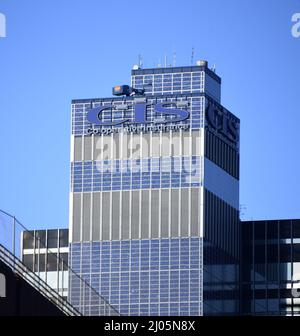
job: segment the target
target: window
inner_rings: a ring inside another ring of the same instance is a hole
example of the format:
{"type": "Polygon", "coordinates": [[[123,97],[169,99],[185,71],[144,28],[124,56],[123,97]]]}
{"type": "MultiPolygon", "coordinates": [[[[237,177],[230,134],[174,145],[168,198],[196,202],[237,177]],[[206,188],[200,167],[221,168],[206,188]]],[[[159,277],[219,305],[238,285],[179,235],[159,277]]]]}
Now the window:
{"type": "Polygon", "coordinates": [[[267,262],[270,263],[274,263],[278,262],[278,253],[279,253],[278,249],[278,245],[276,244],[268,244],[267,247],[267,262]]]}
{"type": "Polygon", "coordinates": [[[59,268],[60,270],[64,270],[64,271],[68,269],[68,253],[60,253],[59,256],[60,260],[59,261],[60,266],[59,268]]]}
{"type": "Polygon", "coordinates": [[[68,247],[68,229],[62,229],[60,230],[59,231],[59,247],[68,247]]]}
{"type": "Polygon", "coordinates": [[[34,238],[33,231],[26,231],[28,232],[23,232],[23,248],[26,249],[33,249],[34,247],[34,238]]]}
{"type": "Polygon", "coordinates": [[[39,231],[35,231],[35,246],[38,250],[40,248],[45,248],[46,246],[46,231],[44,230],[37,230],[39,231]]]}
{"type": "MultiPolygon", "coordinates": [[[[58,262],[57,255],[56,253],[51,253],[49,254],[48,252],[47,257],[47,271],[57,271],[58,262]]],[[[57,230],[56,231],[57,233],[57,230]]]]}
{"type": "Polygon", "coordinates": [[[261,221],[257,222],[255,222],[254,225],[254,235],[255,239],[262,240],[266,239],[265,238],[265,222],[261,221]]]}
{"type": "Polygon", "coordinates": [[[278,221],[268,221],[267,224],[267,239],[277,239],[278,237],[278,221]]]}
{"type": "Polygon", "coordinates": [[[27,254],[29,255],[24,255],[23,258],[23,262],[27,268],[31,271],[33,271],[33,257],[35,257],[31,254],[27,254]]]}
{"type": "Polygon", "coordinates": [[[58,246],[58,230],[48,230],[47,233],[47,248],[57,248],[58,246]]]}
{"type": "Polygon", "coordinates": [[[44,254],[36,254],[35,257],[35,266],[34,271],[37,272],[45,272],[45,263],[46,255],[44,254]]]}
{"type": "Polygon", "coordinates": [[[292,260],[291,249],[291,245],[289,244],[281,244],[280,247],[280,262],[291,262],[292,260]]]}
{"type": "Polygon", "coordinates": [[[280,221],[280,225],[279,223],[280,229],[280,239],[291,238],[291,221],[280,221]]]}
{"type": "Polygon", "coordinates": [[[293,261],[295,262],[299,262],[300,260],[300,244],[294,244],[293,247],[293,261]]]}
{"type": "Polygon", "coordinates": [[[300,238],[300,220],[294,220],[293,223],[293,238],[300,238]]]}

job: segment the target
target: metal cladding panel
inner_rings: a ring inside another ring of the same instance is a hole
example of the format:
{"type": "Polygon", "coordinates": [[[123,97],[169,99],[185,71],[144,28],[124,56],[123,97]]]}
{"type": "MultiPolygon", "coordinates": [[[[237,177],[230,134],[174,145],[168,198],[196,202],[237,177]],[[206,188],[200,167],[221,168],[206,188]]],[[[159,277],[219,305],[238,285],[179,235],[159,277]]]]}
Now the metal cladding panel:
{"type": "Polygon", "coordinates": [[[158,238],[159,236],[159,229],[158,231],[159,223],[159,191],[157,190],[152,190],[151,193],[151,238],[158,238]]]}
{"type": "Polygon", "coordinates": [[[161,233],[160,237],[163,238],[167,238],[169,235],[169,211],[170,213],[169,204],[169,190],[162,190],[161,193],[161,233]]]}
{"type": "Polygon", "coordinates": [[[139,237],[139,229],[140,209],[140,192],[138,191],[132,191],[131,198],[132,196],[131,205],[131,239],[138,239],[139,237]]]}
{"type": "Polygon", "coordinates": [[[187,189],[181,189],[181,200],[180,204],[181,214],[181,228],[180,236],[183,237],[188,237],[189,233],[189,190],[187,189]]]}
{"type": "Polygon", "coordinates": [[[191,191],[191,236],[198,236],[200,232],[199,233],[200,221],[200,190],[197,188],[192,188],[191,191]]]}
{"type": "Polygon", "coordinates": [[[125,240],[130,238],[129,232],[130,216],[130,200],[129,195],[130,197],[130,192],[128,191],[123,191],[122,194],[122,212],[121,235],[122,239],[126,239],[125,240]]]}
{"type": "Polygon", "coordinates": [[[116,191],[112,193],[112,239],[114,240],[118,240],[120,236],[119,231],[120,226],[119,222],[120,218],[120,192],[116,191]]]}
{"type": "Polygon", "coordinates": [[[73,208],[72,227],[72,231],[73,235],[72,240],[73,242],[77,242],[81,241],[81,209],[82,211],[81,202],[81,194],[74,194],[73,197],[73,208]]]}
{"type": "Polygon", "coordinates": [[[93,137],[84,137],[84,160],[87,161],[92,160],[92,145],[93,137]]]}
{"type": "Polygon", "coordinates": [[[160,155],[160,145],[161,147],[160,140],[160,134],[153,134],[152,137],[151,142],[152,140],[152,149],[151,156],[154,157],[159,157],[160,155]]]}
{"type": "Polygon", "coordinates": [[[93,194],[93,199],[92,218],[92,241],[99,241],[100,239],[100,224],[101,212],[100,193],[98,192],[94,193],[93,194]]]}
{"type": "Polygon", "coordinates": [[[90,235],[91,215],[91,193],[84,193],[83,196],[83,212],[82,231],[82,237],[83,241],[90,241],[90,235]]]}
{"type": "Polygon", "coordinates": [[[149,191],[147,190],[142,190],[141,199],[141,237],[142,239],[146,239],[150,238],[149,231],[149,215],[150,211],[149,196],[149,191]]]}
{"type": "Polygon", "coordinates": [[[120,159],[121,151],[120,145],[121,141],[121,140],[120,136],[116,135],[114,135],[113,138],[113,144],[114,148],[113,153],[113,158],[120,159]]]}
{"type": "Polygon", "coordinates": [[[102,240],[109,240],[110,238],[110,206],[111,208],[110,199],[110,194],[109,192],[106,192],[102,193],[102,240]]]}
{"type": "Polygon", "coordinates": [[[83,137],[74,137],[74,161],[81,161],[82,159],[82,141],[83,137]]]}
{"type": "Polygon", "coordinates": [[[179,189],[172,189],[171,192],[171,236],[174,237],[178,237],[179,235],[179,189]]]}

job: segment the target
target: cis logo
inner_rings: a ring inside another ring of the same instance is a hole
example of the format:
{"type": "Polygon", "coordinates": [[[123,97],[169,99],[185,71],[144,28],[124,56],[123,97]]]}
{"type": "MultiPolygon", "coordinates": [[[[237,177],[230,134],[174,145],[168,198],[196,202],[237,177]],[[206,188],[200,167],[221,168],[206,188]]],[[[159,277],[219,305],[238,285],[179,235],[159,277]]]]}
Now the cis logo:
{"type": "Polygon", "coordinates": [[[231,141],[235,142],[238,138],[238,125],[236,121],[232,118],[223,113],[223,111],[219,108],[210,103],[209,103],[206,109],[206,117],[208,122],[211,127],[222,134],[231,141]]]}
{"type": "Polygon", "coordinates": [[[6,296],[6,279],[4,274],[0,273],[0,298],[5,298],[6,296]]]}
{"type": "Polygon", "coordinates": [[[174,108],[171,109],[166,106],[171,105],[176,105],[176,103],[169,102],[167,103],[161,103],[154,105],[154,112],[161,114],[165,116],[173,114],[174,118],[170,119],[159,118],[159,119],[152,121],[147,120],[147,107],[153,104],[140,103],[134,105],[134,120],[125,119],[121,120],[103,122],[101,119],[102,111],[108,110],[112,110],[114,106],[110,105],[94,108],[88,111],[87,116],[87,120],[91,123],[100,126],[113,126],[122,124],[126,123],[139,124],[147,124],[152,123],[156,124],[171,123],[169,122],[176,123],[185,120],[189,117],[189,112],[187,111],[174,108]]]}

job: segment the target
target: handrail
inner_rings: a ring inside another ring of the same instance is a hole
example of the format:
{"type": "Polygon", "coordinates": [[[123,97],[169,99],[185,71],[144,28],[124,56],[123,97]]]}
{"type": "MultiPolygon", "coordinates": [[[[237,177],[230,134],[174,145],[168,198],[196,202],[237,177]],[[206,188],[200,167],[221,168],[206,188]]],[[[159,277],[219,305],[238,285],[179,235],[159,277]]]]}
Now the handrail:
{"type": "Polygon", "coordinates": [[[0,243],[0,258],[5,264],[11,268],[14,273],[20,276],[33,287],[38,290],[41,294],[54,304],[65,314],[69,316],[81,316],[82,314],[67,301],[63,299],[60,295],[45,282],[39,277],[34,273],[29,270],[23,263],[10,252],[0,243]]]}
{"type": "Polygon", "coordinates": [[[0,222],[0,229],[9,230],[11,235],[12,242],[9,242],[8,236],[4,242],[7,245],[11,244],[10,248],[1,243],[1,233],[0,236],[0,243],[7,252],[10,253],[14,260],[18,260],[25,268],[28,275],[34,274],[40,282],[46,283],[47,287],[51,288],[53,294],[55,293],[54,297],[58,297],[65,302],[67,301],[70,306],[72,306],[78,313],[80,310],[80,315],[91,315],[85,304],[85,300],[93,296],[93,301],[97,301],[100,309],[101,306],[101,314],[108,315],[112,315],[116,316],[120,315],[118,311],[106,301],[106,299],[99,294],[88,282],[77,274],[61,257],[56,254],[51,252],[51,250],[41,243],[41,239],[37,237],[30,231],[14,216],[0,209],[0,212],[12,220],[12,225],[9,224],[9,228],[5,227],[5,223],[0,222]],[[75,281],[79,284],[80,290],[83,294],[83,304],[81,303],[77,308],[77,305],[70,301],[70,287],[68,298],[66,301],[59,293],[60,288],[57,288],[57,291],[49,286],[46,281],[42,280],[37,273],[27,268],[16,254],[16,248],[21,247],[20,241],[16,243],[21,236],[20,235],[22,231],[30,235],[35,239],[38,239],[38,245],[40,249],[46,248],[48,254],[58,261],[59,267],[62,267],[62,271],[64,271],[64,264],[69,277],[69,281],[75,281]],[[16,230],[22,230],[17,233],[16,235],[16,230]]]}

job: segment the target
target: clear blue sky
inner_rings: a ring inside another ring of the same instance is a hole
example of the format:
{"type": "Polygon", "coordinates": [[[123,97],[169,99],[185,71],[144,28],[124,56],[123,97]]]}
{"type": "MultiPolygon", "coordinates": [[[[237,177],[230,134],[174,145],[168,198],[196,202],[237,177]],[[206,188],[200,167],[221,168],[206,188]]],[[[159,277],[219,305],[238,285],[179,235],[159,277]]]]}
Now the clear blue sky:
{"type": "Polygon", "coordinates": [[[291,37],[292,14],[300,11],[300,0],[225,0],[146,1],[52,0],[0,0],[0,11],[6,15],[7,25],[7,37],[0,39],[0,149],[1,156],[0,175],[0,207],[17,215],[29,228],[48,227],[68,227],[70,119],[70,99],[110,96],[112,85],[129,83],[131,66],[137,62],[138,54],[143,54],[144,67],[153,67],[167,53],[171,59],[173,51],[177,51],[177,65],[190,65],[191,49],[195,47],[195,59],[207,59],[211,66],[216,63],[217,73],[223,78],[222,95],[222,104],[241,119],[241,204],[246,206],[243,218],[248,219],[300,217],[300,105],[300,39],[291,37]]]}

